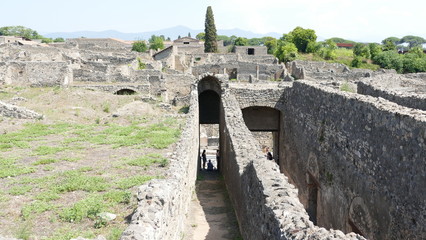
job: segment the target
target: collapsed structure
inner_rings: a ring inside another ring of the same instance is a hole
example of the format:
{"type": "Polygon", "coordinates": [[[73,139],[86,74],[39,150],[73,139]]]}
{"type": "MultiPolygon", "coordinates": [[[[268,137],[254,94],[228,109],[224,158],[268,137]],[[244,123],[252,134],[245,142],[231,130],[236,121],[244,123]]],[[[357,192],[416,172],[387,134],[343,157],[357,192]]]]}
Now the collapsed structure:
{"type": "Polygon", "coordinates": [[[190,39],[184,39],[158,53],[131,53],[129,43],[113,39],[71,39],[66,42],[48,47],[7,44],[0,45],[0,85],[81,87],[121,94],[137,93],[143,98],[161,99],[164,103],[190,107],[186,126],[172,162],[173,173],[166,179],[153,181],[141,186],[138,196],[139,204],[129,227],[123,234],[121,239],[179,239],[184,228],[185,216],[195,185],[199,147],[199,124],[219,124],[219,141],[221,160],[219,168],[223,175],[235,209],[243,239],[365,239],[426,239],[426,74],[399,75],[391,71],[352,70],[341,64],[296,61],[281,65],[273,56],[264,54],[262,49],[248,48],[240,49],[234,53],[201,53],[198,45],[190,39]],[[275,163],[266,161],[259,151],[261,147],[251,132],[272,131],[275,163]]]}

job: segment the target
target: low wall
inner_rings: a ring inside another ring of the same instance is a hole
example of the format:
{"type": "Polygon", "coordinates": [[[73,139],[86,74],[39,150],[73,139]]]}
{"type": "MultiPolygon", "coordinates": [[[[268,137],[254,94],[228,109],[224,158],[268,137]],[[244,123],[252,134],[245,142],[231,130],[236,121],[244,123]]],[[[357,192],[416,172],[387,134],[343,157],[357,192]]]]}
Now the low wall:
{"type": "Polygon", "coordinates": [[[120,240],[169,240],[181,239],[185,228],[186,216],[195,186],[196,175],[197,171],[197,164],[199,153],[199,132],[198,97],[197,90],[193,89],[191,93],[191,105],[186,124],[178,143],[170,165],[171,170],[166,179],[152,181],[139,187],[138,198],[138,207],[132,217],[130,225],[123,233],[120,240]]]}
{"type": "Polygon", "coordinates": [[[318,225],[325,227],[359,232],[370,239],[426,239],[426,177],[425,173],[426,145],[426,112],[403,107],[383,99],[331,89],[309,81],[296,81],[291,89],[286,92],[288,102],[280,108],[283,113],[282,125],[284,142],[280,152],[280,167],[298,188],[300,200],[307,209],[314,201],[317,209],[316,216],[318,225]],[[315,185],[318,193],[312,196],[313,185],[315,185]]]}
{"type": "Polygon", "coordinates": [[[67,85],[72,84],[73,80],[73,75],[71,70],[67,62],[0,62],[0,84],[23,86],[41,87],[50,86],[56,86],[67,85]]]}
{"type": "Polygon", "coordinates": [[[426,111],[426,93],[421,94],[402,92],[395,92],[388,89],[381,89],[371,85],[372,84],[365,83],[361,81],[357,83],[358,88],[357,92],[360,94],[367,95],[375,97],[380,97],[396,103],[400,105],[412,108],[419,109],[426,111]]]}
{"type": "Polygon", "coordinates": [[[6,117],[22,119],[42,119],[43,115],[40,114],[28,109],[5,103],[0,101],[0,115],[6,117]]]}
{"type": "Polygon", "coordinates": [[[243,238],[247,240],[271,239],[365,239],[360,236],[352,233],[346,235],[341,232],[317,227],[311,222],[303,206],[298,199],[297,189],[289,183],[286,177],[280,173],[278,166],[271,161],[267,161],[258,149],[256,141],[245,125],[240,108],[236,99],[226,90],[222,95],[222,113],[221,126],[223,126],[221,140],[222,171],[228,191],[236,213],[243,238]]]}

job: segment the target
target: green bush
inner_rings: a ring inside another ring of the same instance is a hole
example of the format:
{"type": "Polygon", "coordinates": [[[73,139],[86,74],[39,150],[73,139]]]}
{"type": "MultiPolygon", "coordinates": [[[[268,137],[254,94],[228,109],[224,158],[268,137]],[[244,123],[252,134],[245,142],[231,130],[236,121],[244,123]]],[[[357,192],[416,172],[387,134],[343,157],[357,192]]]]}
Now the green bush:
{"type": "Polygon", "coordinates": [[[135,41],[132,46],[132,51],[141,52],[145,52],[149,49],[148,48],[146,44],[145,41],[135,41]]]}

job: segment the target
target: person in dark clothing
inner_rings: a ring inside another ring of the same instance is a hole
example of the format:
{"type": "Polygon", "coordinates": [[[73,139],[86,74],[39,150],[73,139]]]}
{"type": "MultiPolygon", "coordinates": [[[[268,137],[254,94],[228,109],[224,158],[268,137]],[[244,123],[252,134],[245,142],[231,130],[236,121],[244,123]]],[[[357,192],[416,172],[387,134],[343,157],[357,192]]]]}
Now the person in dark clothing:
{"type": "Polygon", "coordinates": [[[214,169],[214,167],[210,159],[207,164],[207,171],[213,171],[214,169]]]}
{"type": "Polygon", "coordinates": [[[206,169],[206,164],[207,160],[206,155],[206,150],[203,150],[201,157],[202,155],[203,167],[202,169],[206,169]]]}

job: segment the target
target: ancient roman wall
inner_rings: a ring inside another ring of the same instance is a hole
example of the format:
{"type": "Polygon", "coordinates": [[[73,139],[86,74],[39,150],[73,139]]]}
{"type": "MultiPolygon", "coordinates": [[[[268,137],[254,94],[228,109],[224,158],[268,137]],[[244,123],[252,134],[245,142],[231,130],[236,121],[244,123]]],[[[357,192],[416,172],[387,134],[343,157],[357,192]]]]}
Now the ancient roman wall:
{"type": "Polygon", "coordinates": [[[56,86],[67,85],[72,84],[73,80],[73,75],[71,70],[66,62],[0,62],[0,85],[4,84],[8,85],[29,86],[35,87],[48,86],[56,86]]]}
{"type": "Polygon", "coordinates": [[[163,240],[181,239],[185,228],[186,216],[195,186],[195,182],[197,169],[199,137],[198,94],[195,88],[191,93],[191,107],[187,117],[187,121],[179,142],[177,143],[175,152],[170,164],[170,171],[166,179],[150,181],[139,188],[138,197],[138,207],[132,217],[130,225],[123,233],[120,240],[134,240],[138,239],[163,240]]]}
{"type": "Polygon", "coordinates": [[[285,140],[280,153],[280,168],[298,188],[300,200],[306,209],[315,206],[317,224],[325,227],[359,232],[370,239],[426,239],[426,177],[425,173],[426,169],[426,111],[413,110],[382,99],[336,90],[308,81],[296,81],[291,89],[287,89],[284,94],[285,104],[279,107],[283,113],[281,138],[285,140]]]}
{"type": "Polygon", "coordinates": [[[43,115],[40,114],[28,109],[10,104],[5,103],[0,101],[0,116],[9,117],[9,118],[28,119],[42,119],[43,115]]]}
{"type": "Polygon", "coordinates": [[[257,147],[257,142],[245,125],[239,105],[236,99],[228,90],[222,94],[222,115],[221,124],[224,133],[221,137],[222,171],[231,200],[234,206],[243,238],[248,240],[267,239],[364,239],[353,233],[345,235],[340,231],[328,230],[314,226],[297,196],[297,189],[289,183],[287,177],[280,173],[278,166],[271,161],[266,161],[257,147]]]}
{"type": "MultiPolygon", "coordinates": [[[[419,109],[426,111],[426,89],[424,85],[423,88],[424,93],[420,93],[404,91],[392,91],[392,89],[387,88],[383,88],[361,81],[357,83],[358,89],[359,94],[367,95],[375,97],[380,97],[396,103],[400,105],[412,108],[419,109]]],[[[419,89],[420,91],[420,86],[419,89]]]]}
{"type": "Polygon", "coordinates": [[[65,61],[62,53],[59,49],[51,47],[29,46],[2,45],[0,48],[0,61],[25,61],[48,62],[58,62],[65,61]]]}
{"type": "Polygon", "coordinates": [[[257,80],[269,80],[274,79],[276,73],[283,70],[283,66],[276,64],[260,64],[249,62],[227,62],[229,63],[212,64],[208,64],[196,66],[193,67],[192,70],[193,75],[198,76],[203,74],[207,72],[211,73],[220,74],[225,73],[225,68],[229,75],[233,74],[230,72],[236,71],[236,79],[241,81],[257,80]]]}

